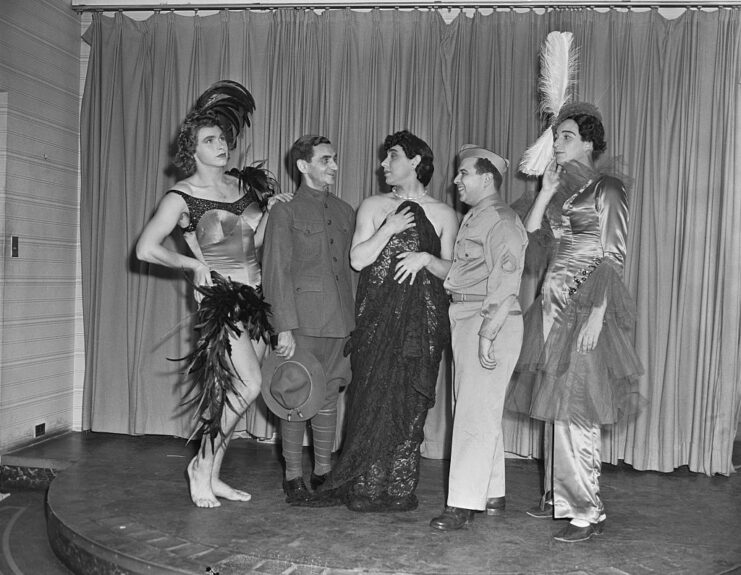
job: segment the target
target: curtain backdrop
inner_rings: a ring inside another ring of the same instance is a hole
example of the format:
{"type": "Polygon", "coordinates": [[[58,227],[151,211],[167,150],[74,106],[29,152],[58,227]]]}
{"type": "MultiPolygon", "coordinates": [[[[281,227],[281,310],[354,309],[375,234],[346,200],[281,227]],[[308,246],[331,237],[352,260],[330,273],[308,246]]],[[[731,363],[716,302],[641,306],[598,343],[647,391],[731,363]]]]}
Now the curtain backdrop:
{"type": "MultiPolygon", "coordinates": [[[[676,20],[666,20],[656,11],[551,10],[544,13],[508,11],[460,16],[447,25],[437,11],[374,10],[370,12],[290,10],[226,11],[210,16],[182,16],[169,12],[135,22],[119,12],[113,19],[96,13],[85,37],[92,47],[82,110],[82,170],[81,231],[86,338],[85,429],[118,433],[190,435],[190,414],[182,411],[181,365],[165,359],[182,357],[190,350],[192,298],[181,274],[137,263],[131,250],[162,195],[174,181],[169,162],[178,125],[198,95],[215,80],[229,77],[246,85],[258,101],[254,121],[234,155],[234,165],[265,159],[285,189],[293,189],[285,154],[298,135],[311,132],[327,135],[339,150],[340,170],[336,192],[352,205],[379,191],[380,147],[386,134],[407,127],[430,143],[437,159],[430,194],[456,205],[451,187],[456,149],[465,142],[485,145],[518,163],[520,154],[543,130],[537,111],[538,54],[546,34],[553,30],[573,31],[580,53],[578,97],[595,102],[603,111],[610,153],[620,158],[632,181],[626,280],[640,307],[635,341],[647,371],[640,385],[650,404],[638,417],[604,435],[604,460],[615,463],[621,458],[638,469],[668,471],[683,465],[707,474],[732,472],[731,453],[741,401],[741,195],[739,189],[739,10],[688,11],[676,20]]],[[[448,366],[443,366],[439,383],[440,397],[426,428],[428,456],[444,457],[449,424],[448,366]]],[[[522,456],[540,456],[540,427],[523,418],[505,418],[506,448],[522,456]]],[[[510,202],[532,198],[532,186],[511,171],[506,177],[502,195],[510,202]]],[[[524,278],[522,300],[531,301],[538,278],[524,278]]]]}

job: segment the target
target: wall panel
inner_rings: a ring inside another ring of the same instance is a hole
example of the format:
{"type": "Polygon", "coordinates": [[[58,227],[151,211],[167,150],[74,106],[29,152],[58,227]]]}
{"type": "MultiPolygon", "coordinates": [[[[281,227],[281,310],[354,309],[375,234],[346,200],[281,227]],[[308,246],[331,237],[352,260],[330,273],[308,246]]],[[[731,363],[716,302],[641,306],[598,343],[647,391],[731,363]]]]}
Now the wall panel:
{"type": "Polygon", "coordinates": [[[33,441],[35,425],[44,423],[48,434],[73,428],[75,421],[73,410],[76,381],[76,363],[80,357],[79,266],[79,113],[80,91],[80,16],[71,9],[69,0],[5,0],[0,15],[0,90],[7,98],[4,155],[5,168],[0,175],[0,215],[3,243],[0,332],[0,452],[33,441]],[[19,257],[10,257],[10,236],[19,237],[19,257]]]}

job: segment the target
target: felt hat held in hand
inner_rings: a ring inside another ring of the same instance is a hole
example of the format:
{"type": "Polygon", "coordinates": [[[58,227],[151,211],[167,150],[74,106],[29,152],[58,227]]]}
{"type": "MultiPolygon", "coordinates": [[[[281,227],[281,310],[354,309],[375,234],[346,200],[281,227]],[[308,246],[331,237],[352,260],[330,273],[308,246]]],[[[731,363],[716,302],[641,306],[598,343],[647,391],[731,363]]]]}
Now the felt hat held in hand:
{"type": "Polygon", "coordinates": [[[272,352],[264,361],[261,369],[262,375],[262,395],[268,408],[280,418],[290,421],[304,421],[313,417],[323,405],[326,393],[326,376],[323,368],[314,355],[307,351],[297,350],[290,359],[285,359],[272,352]]]}

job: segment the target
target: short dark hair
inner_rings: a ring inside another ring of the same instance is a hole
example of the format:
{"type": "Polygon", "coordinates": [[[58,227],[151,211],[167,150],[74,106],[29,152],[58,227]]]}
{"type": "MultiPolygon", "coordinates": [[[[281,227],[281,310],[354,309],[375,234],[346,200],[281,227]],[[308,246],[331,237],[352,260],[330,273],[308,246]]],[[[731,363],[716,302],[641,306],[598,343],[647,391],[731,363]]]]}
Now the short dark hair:
{"type": "Polygon", "coordinates": [[[485,158],[478,157],[474,165],[477,174],[482,175],[480,174],[488,173],[492,174],[497,191],[501,188],[503,178],[501,174],[491,161],[485,158]]]}
{"type": "Polygon", "coordinates": [[[578,113],[568,114],[563,117],[559,116],[559,123],[553,127],[554,134],[560,124],[567,120],[571,119],[577,124],[580,136],[583,141],[593,143],[592,156],[595,160],[606,150],[607,146],[605,139],[605,132],[601,119],[596,116],[589,114],[576,112],[578,113]]]}
{"type": "Polygon", "coordinates": [[[223,129],[218,117],[213,112],[191,112],[184,120],[177,137],[177,149],[174,160],[174,164],[181,169],[186,177],[193,175],[196,171],[195,153],[198,141],[198,133],[200,129],[208,127],[219,127],[227,140],[228,149],[234,149],[236,143],[230,140],[229,133],[223,129]]]}
{"type": "Polygon", "coordinates": [[[415,169],[418,180],[425,186],[430,182],[434,171],[434,167],[433,163],[434,157],[431,149],[427,143],[407,130],[403,130],[390,135],[386,137],[383,147],[385,152],[394,146],[398,145],[403,149],[406,156],[410,159],[419,154],[421,160],[415,169]]]}
{"type": "Polygon", "coordinates": [[[291,164],[291,168],[295,168],[298,160],[303,160],[310,163],[314,154],[314,148],[319,145],[324,144],[331,144],[330,140],[324,136],[310,135],[303,135],[294,142],[289,152],[289,156],[291,164]]]}

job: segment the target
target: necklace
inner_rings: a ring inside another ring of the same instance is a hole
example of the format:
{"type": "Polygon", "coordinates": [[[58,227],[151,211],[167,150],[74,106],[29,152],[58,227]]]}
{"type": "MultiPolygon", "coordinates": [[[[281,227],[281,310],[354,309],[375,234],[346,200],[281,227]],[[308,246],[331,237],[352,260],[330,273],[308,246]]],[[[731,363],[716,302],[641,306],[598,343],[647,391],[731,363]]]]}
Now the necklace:
{"type": "Polygon", "coordinates": [[[423,197],[429,192],[425,189],[420,193],[415,196],[406,196],[402,195],[397,192],[395,186],[392,190],[392,194],[398,199],[408,201],[416,201],[423,197]]]}

